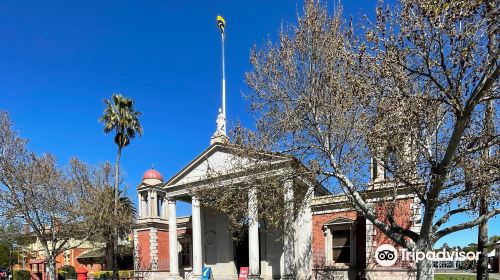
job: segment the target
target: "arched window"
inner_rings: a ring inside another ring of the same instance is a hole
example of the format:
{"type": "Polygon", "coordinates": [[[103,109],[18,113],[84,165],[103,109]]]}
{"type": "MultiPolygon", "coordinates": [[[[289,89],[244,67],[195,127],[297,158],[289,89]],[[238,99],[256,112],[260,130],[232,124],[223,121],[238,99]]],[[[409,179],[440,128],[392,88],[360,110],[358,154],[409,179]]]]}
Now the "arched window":
{"type": "Polygon", "coordinates": [[[158,193],[157,194],[157,216],[161,218],[165,218],[163,216],[163,211],[164,197],[158,193]]]}

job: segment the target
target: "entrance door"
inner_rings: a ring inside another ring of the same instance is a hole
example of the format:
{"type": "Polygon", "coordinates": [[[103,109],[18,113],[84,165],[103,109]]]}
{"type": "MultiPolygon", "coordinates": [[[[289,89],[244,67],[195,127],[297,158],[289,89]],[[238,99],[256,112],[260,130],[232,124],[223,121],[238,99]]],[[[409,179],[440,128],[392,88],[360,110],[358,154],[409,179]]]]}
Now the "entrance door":
{"type": "Polygon", "coordinates": [[[240,268],[243,267],[248,267],[249,265],[249,251],[248,230],[244,229],[242,234],[238,236],[234,240],[233,246],[234,250],[234,260],[237,270],[238,274],[240,272],[240,268]]]}

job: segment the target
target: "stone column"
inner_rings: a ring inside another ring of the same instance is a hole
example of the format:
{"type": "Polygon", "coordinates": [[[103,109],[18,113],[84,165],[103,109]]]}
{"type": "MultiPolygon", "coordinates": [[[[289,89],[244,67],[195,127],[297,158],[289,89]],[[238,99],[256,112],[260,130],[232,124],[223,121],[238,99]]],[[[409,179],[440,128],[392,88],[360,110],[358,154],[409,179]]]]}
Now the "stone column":
{"type": "Polygon", "coordinates": [[[157,191],[153,189],[152,191],[151,189],[151,211],[152,211],[150,216],[153,217],[158,217],[158,213],[157,196],[157,191]]]}
{"type": "Polygon", "coordinates": [[[176,279],[180,278],[179,274],[178,255],[178,251],[177,228],[176,205],[176,200],[172,198],[168,198],[169,210],[169,248],[170,270],[170,279],[176,279]]]}
{"type": "Polygon", "coordinates": [[[147,196],[148,202],[148,212],[147,216],[150,217],[152,217],[153,213],[153,208],[151,207],[153,207],[152,203],[153,205],[152,196],[152,190],[148,190],[148,198],[147,196]]]}
{"type": "MultiPolygon", "coordinates": [[[[375,264],[375,260],[374,258],[376,247],[382,244],[375,244],[375,239],[374,241],[375,233],[375,227],[371,221],[367,219],[366,220],[366,241],[365,245],[366,251],[365,253],[366,257],[366,265],[368,268],[372,268],[375,264]]],[[[369,207],[375,207],[371,204],[368,204],[369,207]]]]}
{"type": "Polygon", "coordinates": [[[260,264],[259,253],[259,238],[258,215],[258,208],[257,193],[255,188],[250,188],[248,195],[248,200],[249,230],[248,234],[249,242],[249,272],[248,279],[261,279],[260,274],[260,269],[259,262],[260,264]]]}
{"type": "Polygon", "coordinates": [[[141,212],[143,211],[142,208],[142,196],[140,192],[138,192],[138,208],[137,206],[138,214],[138,218],[142,218],[143,213],[141,212]]]}
{"type": "Polygon", "coordinates": [[[151,266],[151,270],[155,271],[158,270],[158,238],[157,234],[158,230],[159,229],[151,227],[149,232],[150,234],[150,254],[151,266]]]}
{"type": "Polygon", "coordinates": [[[284,182],[285,195],[284,193],[285,209],[284,217],[285,221],[285,227],[283,248],[284,264],[283,279],[294,279],[295,274],[294,255],[294,233],[295,231],[293,222],[294,220],[294,210],[293,199],[294,195],[293,190],[293,180],[288,180],[284,182]]]}
{"type": "Polygon", "coordinates": [[[169,215],[169,210],[167,197],[168,196],[164,195],[164,199],[162,209],[163,207],[163,215],[164,219],[168,219],[169,215]]]}
{"type": "Polygon", "coordinates": [[[148,193],[146,190],[145,192],[141,192],[141,205],[142,209],[141,214],[142,214],[142,218],[145,218],[149,216],[148,201],[148,193]]]}
{"type": "Polygon", "coordinates": [[[201,220],[200,207],[200,203],[197,198],[193,196],[192,199],[192,235],[193,257],[193,279],[201,279],[202,273],[202,265],[203,267],[202,258],[202,239],[201,220]]]}

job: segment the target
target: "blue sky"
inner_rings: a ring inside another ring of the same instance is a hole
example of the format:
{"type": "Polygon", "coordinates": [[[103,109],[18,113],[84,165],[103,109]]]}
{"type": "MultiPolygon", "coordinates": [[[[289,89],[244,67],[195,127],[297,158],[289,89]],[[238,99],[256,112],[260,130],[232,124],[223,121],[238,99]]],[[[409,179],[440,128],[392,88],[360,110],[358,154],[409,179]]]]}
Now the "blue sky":
{"type": "MultiPolygon", "coordinates": [[[[144,136],[135,140],[123,153],[122,168],[128,187],[128,194],[135,200],[135,188],[144,172],[153,164],[165,177],[170,177],[209,145],[210,137],[215,129],[215,120],[220,102],[220,35],[215,23],[216,15],[223,14],[227,23],[226,51],[227,111],[229,124],[239,121],[248,126],[252,126],[252,118],[247,112],[248,104],[241,95],[248,90],[244,82],[244,72],[250,70],[249,53],[253,44],[260,45],[268,38],[275,39],[282,23],[295,23],[296,13],[302,9],[302,1],[221,1],[119,1],[0,1],[0,109],[10,112],[16,127],[23,136],[30,139],[30,147],[38,152],[52,152],[63,164],[73,156],[93,164],[115,160],[116,149],[111,136],[103,133],[101,124],[97,121],[104,107],[103,100],[116,91],[134,99],[138,110],[144,112],[141,119],[144,129],[144,136]]],[[[344,14],[359,19],[362,14],[374,15],[375,0],[344,0],[344,14]]],[[[475,241],[476,231],[468,230],[450,236],[441,241],[454,245],[463,245],[475,241]]],[[[490,232],[500,234],[500,222],[496,218],[490,225],[490,232]]],[[[179,215],[190,214],[190,205],[179,205],[179,215]]]]}

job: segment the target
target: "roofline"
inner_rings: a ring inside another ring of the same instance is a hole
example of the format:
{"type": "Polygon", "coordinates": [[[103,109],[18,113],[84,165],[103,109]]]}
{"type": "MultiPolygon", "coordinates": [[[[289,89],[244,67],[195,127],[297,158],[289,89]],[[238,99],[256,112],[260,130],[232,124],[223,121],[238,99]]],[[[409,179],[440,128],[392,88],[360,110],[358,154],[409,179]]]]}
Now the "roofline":
{"type": "Polygon", "coordinates": [[[220,144],[218,143],[213,143],[199,154],[197,157],[192,160],[179,171],[163,183],[163,186],[167,186],[168,185],[181,175],[187,171],[189,167],[190,167],[195,163],[203,157],[201,156],[207,155],[210,150],[215,149],[216,146],[220,146],[220,144]]]}
{"type": "MultiPolygon", "coordinates": [[[[197,157],[192,160],[179,171],[162,184],[166,186],[174,184],[179,177],[190,170],[190,168],[198,162],[204,159],[206,155],[218,149],[235,149],[242,150],[242,148],[237,146],[233,144],[222,144],[217,142],[212,144],[207,148],[200,153],[197,157]]],[[[257,151],[256,154],[284,158],[282,159],[296,160],[298,161],[295,157],[275,152],[271,152],[257,151]]]]}

